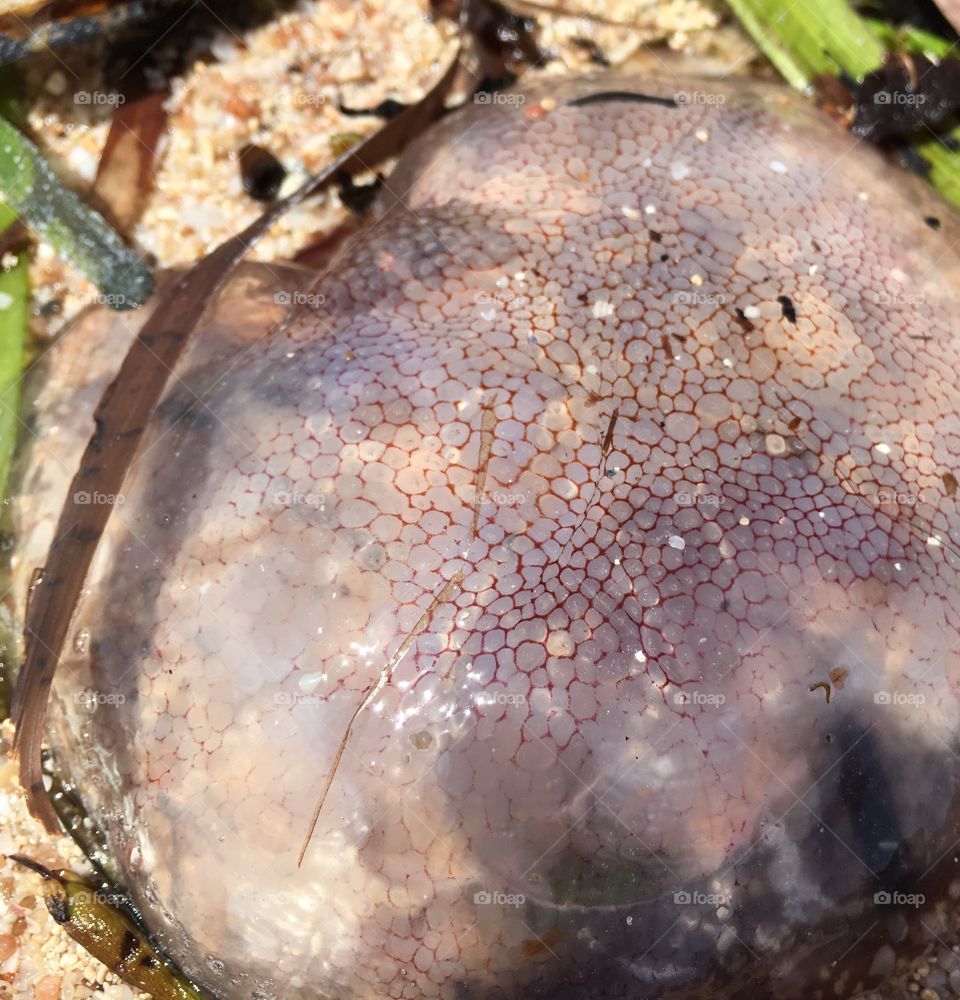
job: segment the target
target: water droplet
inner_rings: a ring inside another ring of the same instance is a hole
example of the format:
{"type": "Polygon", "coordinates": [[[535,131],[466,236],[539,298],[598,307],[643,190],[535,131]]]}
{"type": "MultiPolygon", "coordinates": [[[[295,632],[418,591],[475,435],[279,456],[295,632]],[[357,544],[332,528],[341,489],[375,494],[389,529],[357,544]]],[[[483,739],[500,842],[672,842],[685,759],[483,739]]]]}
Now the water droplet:
{"type": "Polygon", "coordinates": [[[73,649],[76,654],[81,655],[85,655],[88,651],[89,647],[90,633],[88,629],[82,628],[75,633],[73,640],[73,649]]]}

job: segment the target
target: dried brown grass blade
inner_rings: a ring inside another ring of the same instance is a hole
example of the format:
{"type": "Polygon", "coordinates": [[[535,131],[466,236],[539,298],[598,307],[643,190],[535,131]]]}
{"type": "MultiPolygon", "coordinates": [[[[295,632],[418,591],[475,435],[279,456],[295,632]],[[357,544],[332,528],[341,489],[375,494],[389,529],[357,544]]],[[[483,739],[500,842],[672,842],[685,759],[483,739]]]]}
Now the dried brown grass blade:
{"type": "Polygon", "coordinates": [[[25,635],[26,653],[12,704],[20,775],[30,811],[53,833],[60,829],[57,817],[43,784],[41,745],[50,690],[72,618],[94,555],[112,509],[112,504],[80,504],[75,499],[78,493],[93,492],[109,496],[119,495],[148,423],[175,366],[204,311],[249,249],[280,216],[326,185],[343,172],[360,173],[393,155],[439,116],[459,68],[459,51],[440,81],[427,94],[286,199],[273,206],[244,231],[216,249],[160,295],[154,310],[129,350],[114,381],[105,392],[95,414],[96,430],[84,453],[64,504],[43,574],[33,592],[26,616],[25,635]]]}

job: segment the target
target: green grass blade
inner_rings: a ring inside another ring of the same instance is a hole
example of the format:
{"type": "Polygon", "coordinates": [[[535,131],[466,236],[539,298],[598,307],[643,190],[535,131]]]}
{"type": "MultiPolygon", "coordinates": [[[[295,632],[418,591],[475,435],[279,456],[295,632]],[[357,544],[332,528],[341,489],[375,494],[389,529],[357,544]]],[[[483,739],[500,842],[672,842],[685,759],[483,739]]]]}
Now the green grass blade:
{"type": "MultiPolygon", "coordinates": [[[[862,18],[846,0],[805,0],[785,6],[780,0],[729,0],[729,5],[758,46],[793,87],[803,89],[820,73],[844,73],[857,80],[879,67],[888,49],[903,48],[942,56],[953,46],[945,40],[914,28],[901,29],[881,21],[862,18]]],[[[960,207],[960,155],[932,135],[912,144],[930,166],[930,181],[944,198],[960,207]]],[[[949,133],[951,139],[960,139],[960,127],[949,133]]]]}
{"type": "Polygon", "coordinates": [[[865,18],[866,22],[872,32],[885,43],[890,50],[904,50],[916,53],[922,53],[932,57],[943,58],[956,48],[955,43],[927,31],[908,25],[900,27],[875,18],[865,18]]]}
{"type": "Polygon", "coordinates": [[[155,285],[150,271],[123,242],[100,215],[84,204],[76,194],[64,187],[33,144],[5,119],[0,118],[0,192],[7,203],[27,225],[96,285],[115,309],[132,309],[146,301],[155,285]]]}
{"type": "MultiPolygon", "coordinates": [[[[0,493],[5,494],[7,476],[18,431],[20,402],[20,384],[24,353],[24,344],[28,321],[29,286],[28,281],[28,256],[24,253],[19,256],[16,264],[7,270],[0,269],[0,493]]],[[[9,214],[8,206],[1,206],[4,210],[3,215],[9,214]]]]}
{"type": "Polygon", "coordinates": [[[758,45],[793,86],[799,88],[806,86],[812,76],[822,73],[844,71],[857,79],[878,66],[886,51],[882,42],[859,15],[842,0],[804,0],[800,3],[785,4],[779,0],[729,0],[729,5],[758,45]]]}

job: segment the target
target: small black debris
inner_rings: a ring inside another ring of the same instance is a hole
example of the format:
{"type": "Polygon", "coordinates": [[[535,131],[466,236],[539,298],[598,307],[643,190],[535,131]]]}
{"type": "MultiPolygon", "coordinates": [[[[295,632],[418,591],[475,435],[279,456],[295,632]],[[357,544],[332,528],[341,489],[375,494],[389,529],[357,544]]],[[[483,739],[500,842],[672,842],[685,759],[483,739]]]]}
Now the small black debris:
{"type": "Polygon", "coordinates": [[[39,306],[38,312],[40,316],[49,317],[59,315],[62,311],[63,305],[60,299],[50,299],[39,306]]]}
{"type": "Polygon", "coordinates": [[[340,113],[348,117],[374,116],[384,120],[392,120],[409,106],[389,97],[372,109],[353,109],[340,104],[338,108],[340,113]]]}
{"type": "Polygon", "coordinates": [[[780,295],[777,299],[781,306],[783,317],[787,319],[792,325],[796,325],[797,321],[797,314],[794,304],[790,298],[785,295],[780,295]]]}
{"type": "Polygon", "coordinates": [[[342,173],[338,178],[338,194],[341,201],[348,210],[357,214],[362,214],[370,209],[385,180],[382,175],[377,174],[376,179],[370,183],[357,185],[349,173],[342,173]]]}
{"type": "Polygon", "coordinates": [[[485,75],[480,81],[474,91],[473,96],[475,103],[490,103],[483,99],[477,100],[478,95],[483,95],[492,94],[506,89],[511,86],[517,81],[517,75],[509,71],[495,76],[485,75]]]}
{"type": "Polygon", "coordinates": [[[742,331],[742,332],[747,333],[754,331],[756,328],[752,321],[747,316],[743,309],[735,307],[735,312],[736,320],[742,331]]]}
{"type": "Polygon", "coordinates": [[[122,962],[126,963],[136,954],[140,947],[140,942],[135,934],[128,930],[126,930],[123,935],[120,945],[120,957],[122,962]]]}
{"type": "Polygon", "coordinates": [[[286,170],[272,153],[260,146],[246,145],[239,151],[239,160],[242,185],[245,192],[256,200],[265,202],[274,200],[286,176],[286,170]]]}

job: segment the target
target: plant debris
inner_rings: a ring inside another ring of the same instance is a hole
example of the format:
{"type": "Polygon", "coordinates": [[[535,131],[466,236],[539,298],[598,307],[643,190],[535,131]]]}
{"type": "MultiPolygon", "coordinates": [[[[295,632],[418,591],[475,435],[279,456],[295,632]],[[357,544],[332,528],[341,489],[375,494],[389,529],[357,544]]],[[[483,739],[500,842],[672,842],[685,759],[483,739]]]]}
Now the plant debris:
{"type": "Polygon", "coordinates": [[[937,129],[950,119],[960,107],[960,60],[948,57],[935,64],[926,55],[902,52],[887,58],[881,68],[866,75],[854,93],[856,112],[852,127],[854,134],[873,141],[914,135],[926,128],[937,129]]]}
{"type": "Polygon", "coordinates": [[[46,241],[98,287],[106,303],[118,310],[135,308],[145,302],[155,287],[152,275],[136,254],[127,247],[102,217],[62,184],[34,145],[9,122],[0,117],[0,146],[5,154],[0,159],[0,191],[22,221],[46,241]]]}

